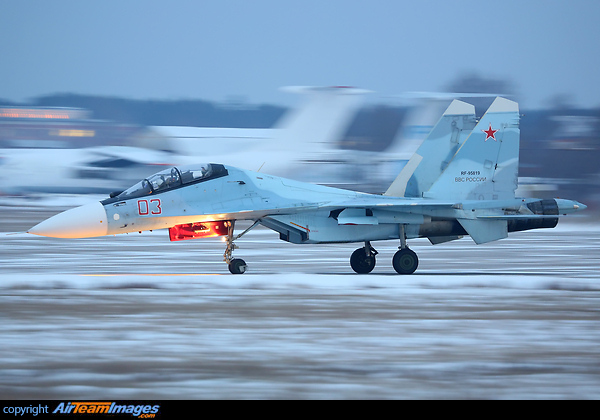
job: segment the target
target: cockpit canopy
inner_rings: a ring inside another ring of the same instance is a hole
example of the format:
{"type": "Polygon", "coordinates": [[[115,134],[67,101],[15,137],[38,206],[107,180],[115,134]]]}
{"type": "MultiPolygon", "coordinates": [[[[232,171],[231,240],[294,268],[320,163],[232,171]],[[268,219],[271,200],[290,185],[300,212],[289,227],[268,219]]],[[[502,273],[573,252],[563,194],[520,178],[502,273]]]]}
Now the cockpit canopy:
{"type": "Polygon", "coordinates": [[[133,186],[119,194],[115,199],[118,200],[124,200],[154,194],[176,188],[186,185],[205,181],[227,175],[227,171],[223,165],[215,164],[196,164],[169,168],[155,174],[139,182],[133,186]]]}

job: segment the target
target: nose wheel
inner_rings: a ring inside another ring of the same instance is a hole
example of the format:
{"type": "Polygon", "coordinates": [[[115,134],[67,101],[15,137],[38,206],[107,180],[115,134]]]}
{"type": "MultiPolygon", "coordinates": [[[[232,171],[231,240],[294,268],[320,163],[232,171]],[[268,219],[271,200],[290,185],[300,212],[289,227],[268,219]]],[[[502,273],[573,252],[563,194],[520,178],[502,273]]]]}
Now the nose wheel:
{"type": "Polygon", "coordinates": [[[237,259],[233,259],[228,263],[228,267],[231,274],[242,274],[246,271],[247,267],[247,266],[244,260],[236,258],[237,259]]]}

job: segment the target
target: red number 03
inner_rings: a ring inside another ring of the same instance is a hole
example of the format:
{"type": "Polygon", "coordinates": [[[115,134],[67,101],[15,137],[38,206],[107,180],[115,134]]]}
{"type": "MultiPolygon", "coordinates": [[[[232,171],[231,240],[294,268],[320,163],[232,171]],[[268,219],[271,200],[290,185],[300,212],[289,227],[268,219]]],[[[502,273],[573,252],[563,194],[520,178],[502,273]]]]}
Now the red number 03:
{"type": "Polygon", "coordinates": [[[151,214],[153,215],[157,215],[162,213],[161,203],[160,199],[153,199],[151,200],[138,200],[138,211],[139,215],[147,215],[151,214]]]}

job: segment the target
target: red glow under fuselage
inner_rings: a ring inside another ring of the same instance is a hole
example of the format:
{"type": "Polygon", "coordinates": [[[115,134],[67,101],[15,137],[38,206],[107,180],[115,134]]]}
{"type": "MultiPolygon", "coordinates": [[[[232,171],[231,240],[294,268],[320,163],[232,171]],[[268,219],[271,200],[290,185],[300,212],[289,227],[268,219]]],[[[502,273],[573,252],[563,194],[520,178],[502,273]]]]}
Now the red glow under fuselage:
{"type": "Polygon", "coordinates": [[[177,225],[169,229],[170,241],[177,241],[191,239],[215,237],[227,235],[229,226],[231,222],[227,221],[216,221],[212,222],[208,222],[196,223],[177,225]]]}

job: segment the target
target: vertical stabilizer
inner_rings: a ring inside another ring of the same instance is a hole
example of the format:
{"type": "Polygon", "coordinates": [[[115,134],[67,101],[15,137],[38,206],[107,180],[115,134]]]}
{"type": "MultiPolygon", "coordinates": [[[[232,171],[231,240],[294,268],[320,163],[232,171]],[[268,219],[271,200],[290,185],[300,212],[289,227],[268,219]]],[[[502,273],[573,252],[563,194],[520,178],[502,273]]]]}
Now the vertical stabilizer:
{"type": "Polygon", "coordinates": [[[459,200],[497,200],[514,198],[517,185],[519,154],[519,110],[518,103],[499,97],[492,104],[455,155],[439,178],[423,196],[429,198],[459,200]]]}
{"type": "Polygon", "coordinates": [[[442,173],[476,124],[474,106],[458,100],[454,100],[428,135],[384,195],[402,197],[421,197],[423,193],[429,189],[442,173]]]}

